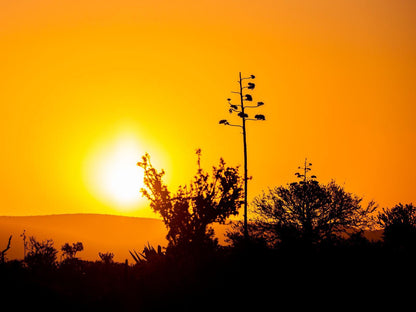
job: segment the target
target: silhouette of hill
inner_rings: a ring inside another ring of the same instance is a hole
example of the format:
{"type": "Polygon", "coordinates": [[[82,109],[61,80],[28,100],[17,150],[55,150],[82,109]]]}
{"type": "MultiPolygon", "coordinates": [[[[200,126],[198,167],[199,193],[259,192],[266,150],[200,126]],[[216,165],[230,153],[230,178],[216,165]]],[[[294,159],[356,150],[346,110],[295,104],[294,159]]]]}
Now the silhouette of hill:
{"type": "MultiPolygon", "coordinates": [[[[84,250],[76,255],[81,259],[93,261],[99,260],[98,252],[114,252],[114,261],[123,262],[127,259],[132,262],[129,250],[141,251],[148,242],[155,247],[159,245],[166,246],[167,242],[165,238],[167,231],[162,221],[158,219],[95,214],[63,214],[61,215],[33,216],[0,216],[0,248],[5,248],[9,236],[13,235],[10,249],[7,254],[7,259],[23,259],[23,240],[20,236],[26,229],[26,237],[34,236],[39,240],[53,239],[55,248],[59,250],[65,243],[83,242],[84,250]]],[[[224,245],[224,236],[227,226],[217,224],[214,228],[220,243],[224,245]]],[[[62,255],[60,251],[58,258],[62,255]]]]}
{"type": "MultiPolygon", "coordinates": [[[[93,261],[99,260],[98,252],[111,252],[115,254],[114,261],[123,262],[127,259],[132,262],[129,250],[141,251],[146,244],[166,246],[167,242],[165,238],[167,231],[162,221],[157,219],[94,214],[64,214],[62,215],[34,216],[0,216],[0,248],[5,248],[9,236],[13,235],[10,249],[7,254],[7,259],[23,259],[23,241],[21,235],[26,229],[26,236],[34,236],[39,240],[53,239],[55,248],[59,249],[66,243],[83,242],[84,250],[76,255],[81,259],[93,261]]],[[[216,235],[219,239],[220,244],[224,244],[224,235],[229,226],[217,224],[214,227],[216,235]]],[[[382,231],[364,232],[367,238],[374,241],[381,239],[382,231]]]]}
{"type": "Polygon", "coordinates": [[[20,216],[14,217],[4,216],[0,217],[0,247],[6,244],[9,236],[13,235],[11,243],[11,247],[7,255],[8,259],[23,259],[23,240],[20,236],[26,229],[26,236],[34,236],[39,240],[53,239],[55,248],[59,250],[63,244],[67,243],[82,242],[84,246],[84,250],[76,255],[81,259],[94,261],[99,259],[98,252],[111,252],[115,254],[114,261],[123,262],[127,259],[132,260],[128,250],[134,249],[141,251],[144,246],[148,242],[152,245],[159,245],[164,246],[168,243],[165,238],[166,233],[166,229],[162,221],[158,219],[129,217],[109,215],[91,214],[65,214],[63,215],[33,216],[20,216]]]}

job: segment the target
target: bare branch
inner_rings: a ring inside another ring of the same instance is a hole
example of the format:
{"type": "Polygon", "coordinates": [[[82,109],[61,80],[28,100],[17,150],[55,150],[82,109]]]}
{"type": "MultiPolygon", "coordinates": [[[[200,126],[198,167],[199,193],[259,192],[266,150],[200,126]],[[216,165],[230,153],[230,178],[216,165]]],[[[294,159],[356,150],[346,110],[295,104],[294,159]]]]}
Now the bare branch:
{"type": "Polygon", "coordinates": [[[0,263],[4,263],[5,259],[5,255],[6,253],[10,248],[12,236],[11,234],[10,237],[9,237],[7,246],[2,252],[1,250],[0,257],[0,263]]]}

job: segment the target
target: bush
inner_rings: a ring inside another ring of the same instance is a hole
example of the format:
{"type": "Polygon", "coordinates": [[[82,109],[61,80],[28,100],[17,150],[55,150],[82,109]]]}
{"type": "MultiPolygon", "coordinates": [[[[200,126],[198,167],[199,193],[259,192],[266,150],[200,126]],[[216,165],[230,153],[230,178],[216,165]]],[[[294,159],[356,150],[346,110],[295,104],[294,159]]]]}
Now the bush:
{"type": "Polygon", "coordinates": [[[402,249],[414,248],[416,241],[416,207],[411,204],[404,205],[400,203],[391,209],[385,209],[380,213],[378,215],[378,224],[384,229],[383,236],[384,242],[387,246],[402,249]]]}
{"type": "Polygon", "coordinates": [[[57,251],[53,246],[53,240],[49,239],[44,241],[37,241],[35,237],[31,236],[28,243],[26,247],[28,250],[24,260],[27,266],[31,269],[37,269],[54,268],[56,267],[57,251]]]}

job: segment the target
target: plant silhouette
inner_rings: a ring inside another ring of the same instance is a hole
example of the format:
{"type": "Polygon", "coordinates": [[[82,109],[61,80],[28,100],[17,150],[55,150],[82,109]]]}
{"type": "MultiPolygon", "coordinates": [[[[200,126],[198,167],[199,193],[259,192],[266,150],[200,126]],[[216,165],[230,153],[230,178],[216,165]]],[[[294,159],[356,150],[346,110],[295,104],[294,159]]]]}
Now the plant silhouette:
{"type": "Polygon", "coordinates": [[[65,260],[70,260],[75,258],[77,252],[83,251],[84,247],[81,241],[76,243],[73,243],[72,246],[70,244],[66,243],[61,247],[61,249],[65,258],[65,260]]]}
{"type": "Polygon", "coordinates": [[[270,243],[274,245],[281,243],[292,246],[300,243],[306,245],[316,244],[324,241],[328,242],[354,232],[369,228],[374,223],[371,215],[377,207],[374,202],[370,202],[367,206],[363,206],[361,198],[345,191],[343,187],[338,185],[333,181],[325,185],[319,183],[314,175],[308,176],[312,164],[305,162],[302,173],[295,173],[299,180],[287,186],[276,187],[257,197],[253,202],[255,218],[254,230],[261,235],[270,243]]]}
{"type": "Polygon", "coordinates": [[[10,248],[11,243],[12,235],[10,235],[6,248],[0,252],[0,264],[5,262],[6,258],[6,254],[7,252],[10,248]]]}
{"type": "Polygon", "coordinates": [[[378,223],[383,229],[383,236],[384,242],[387,246],[402,249],[414,249],[416,242],[416,207],[412,204],[408,204],[404,205],[400,203],[399,204],[390,209],[383,209],[383,211],[378,214],[378,223]]]}
{"type": "Polygon", "coordinates": [[[244,167],[244,225],[243,223],[244,231],[244,235],[246,242],[248,239],[248,200],[247,202],[248,194],[248,175],[247,142],[247,134],[246,121],[265,121],[265,116],[262,114],[256,114],[253,118],[249,118],[249,116],[246,112],[250,109],[257,108],[264,105],[264,102],[258,102],[257,105],[246,105],[246,102],[252,102],[253,98],[251,94],[244,94],[244,89],[251,90],[255,89],[255,83],[249,81],[245,86],[243,81],[255,79],[255,75],[251,75],[247,77],[242,77],[242,73],[240,71],[238,85],[239,83],[239,91],[233,91],[231,92],[239,95],[239,105],[232,104],[231,99],[232,98],[228,98],[227,101],[229,105],[229,114],[236,113],[241,120],[241,124],[231,124],[228,120],[224,119],[220,120],[218,124],[235,127],[239,127],[242,129],[243,143],[244,167]]]}
{"type": "Polygon", "coordinates": [[[16,303],[16,310],[57,308],[64,310],[159,311],[168,309],[197,310],[225,309],[230,310],[244,310],[251,305],[259,311],[278,307],[267,298],[276,298],[275,302],[285,306],[302,298],[306,309],[315,303],[319,308],[329,298],[360,304],[372,294],[388,290],[391,297],[394,290],[407,287],[416,277],[413,271],[415,252],[396,252],[413,250],[416,221],[416,208],[411,204],[385,209],[375,219],[384,230],[384,244],[366,239],[366,230],[370,229],[374,220],[371,216],[376,204],[363,206],[359,197],[347,192],[333,181],[322,185],[311,172],[311,164],[307,162],[296,175],[299,181],[272,189],[257,197],[253,204],[256,217],[249,223],[250,241],[244,239],[243,221],[239,228],[241,245],[234,244],[217,248],[210,226],[215,222],[222,222],[242,205],[242,180],[236,168],[227,167],[222,160],[209,176],[200,166],[200,154],[198,150],[197,173],[191,183],[172,194],[162,180],[163,174],[152,167],[149,155],[144,157],[147,181],[149,187],[146,194],[154,200],[155,210],[164,216],[171,237],[166,252],[162,246],[152,247],[149,242],[141,252],[130,251],[135,265],[114,262],[112,253],[99,253],[100,261],[77,260],[76,255],[84,247],[80,242],[61,246],[65,256],[58,262],[52,240],[40,241],[23,235],[27,252],[24,261],[3,261],[0,265],[4,298],[13,298],[16,303]]]}
{"type": "Polygon", "coordinates": [[[129,252],[137,264],[148,262],[153,262],[153,263],[165,255],[160,245],[158,245],[157,250],[152,246],[148,243],[148,245],[144,247],[142,253],[139,253],[134,250],[129,252]]]}
{"type": "Polygon", "coordinates": [[[57,253],[58,251],[52,246],[54,245],[53,240],[50,239],[42,241],[37,241],[35,237],[31,236],[29,239],[27,246],[27,253],[24,260],[28,267],[35,270],[40,269],[50,269],[56,267],[57,253]]]}
{"type": "Polygon", "coordinates": [[[103,263],[108,264],[114,263],[113,257],[114,259],[114,253],[108,252],[103,253],[99,252],[99,257],[103,263]]]}
{"type": "Polygon", "coordinates": [[[210,225],[215,222],[223,223],[231,215],[237,215],[239,209],[243,202],[242,179],[237,168],[226,166],[224,160],[220,160],[218,167],[213,167],[211,176],[200,168],[201,150],[197,150],[197,172],[190,184],[186,186],[180,186],[175,194],[172,194],[162,180],[165,171],[157,171],[150,162],[150,157],[147,153],[138,164],[144,171],[144,183],[146,187],[140,191],[150,202],[150,206],[156,213],[160,214],[168,230],[167,238],[168,242],[168,248],[198,248],[216,245],[216,241],[213,237],[214,231],[210,225]]]}

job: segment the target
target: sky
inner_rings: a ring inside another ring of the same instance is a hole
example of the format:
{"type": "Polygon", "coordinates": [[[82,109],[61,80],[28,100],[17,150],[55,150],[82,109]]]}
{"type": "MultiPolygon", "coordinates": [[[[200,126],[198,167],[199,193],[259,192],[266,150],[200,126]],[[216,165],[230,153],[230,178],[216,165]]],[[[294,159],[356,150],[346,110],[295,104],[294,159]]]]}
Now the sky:
{"type": "Polygon", "coordinates": [[[416,125],[414,121],[416,96],[416,3],[411,0],[291,0],[152,1],[130,0],[0,0],[0,157],[1,195],[0,215],[37,215],[71,213],[97,213],[153,217],[148,204],[140,195],[142,172],[135,164],[145,152],[149,153],[155,167],[166,171],[166,181],[171,191],[189,182],[197,169],[195,149],[202,148],[202,165],[207,171],[223,157],[230,166],[243,165],[242,135],[238,128],[219,126],[219,119],[238,120],[228,114],[227,97],[237,104],[238,74],[255,75],[254,100],[266,103],[255,111],[266,116],[266,121],[248,123],[249,201],[270,187],[286,184],[297,180],[294,174],[306,158],[313,163],[313,172],[323,184],[333,180],[366,201],[374,200],[382,207],[391,207],[398,203],[416,203],[415,187],[416,125]]]}

